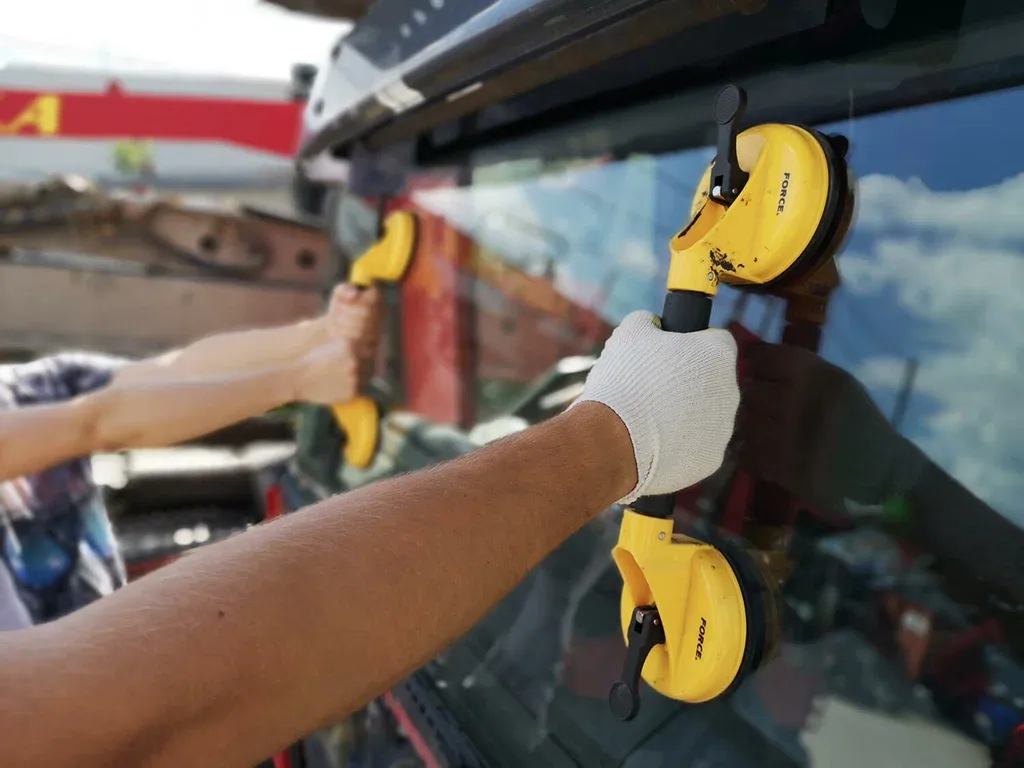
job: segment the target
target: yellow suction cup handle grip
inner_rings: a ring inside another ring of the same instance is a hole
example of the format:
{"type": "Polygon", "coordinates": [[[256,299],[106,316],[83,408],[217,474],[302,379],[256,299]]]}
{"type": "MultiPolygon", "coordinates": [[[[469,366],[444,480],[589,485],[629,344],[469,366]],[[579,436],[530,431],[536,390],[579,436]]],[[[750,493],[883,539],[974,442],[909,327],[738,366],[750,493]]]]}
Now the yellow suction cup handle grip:
{"type": "Polygon", "coordinates": [[[375,281],[394,283],[402,279],[411,261],[415,247],[416,221],[414,214],[406,211],[397,211],[388,215],[384,222],[384,235],[353,263],[349,282],[360,287],[367,287],[375,281]]]}
{"type": "Polygon", "coordinates": [[[368,397],[358,397],[343,404],[336,404],[332,406],[334,417],[347,437],[344,452],[346,463],[358,469],[365,469],[370,465],[376,452],[378,444],[380,415],[376,403],[368,397]]]}

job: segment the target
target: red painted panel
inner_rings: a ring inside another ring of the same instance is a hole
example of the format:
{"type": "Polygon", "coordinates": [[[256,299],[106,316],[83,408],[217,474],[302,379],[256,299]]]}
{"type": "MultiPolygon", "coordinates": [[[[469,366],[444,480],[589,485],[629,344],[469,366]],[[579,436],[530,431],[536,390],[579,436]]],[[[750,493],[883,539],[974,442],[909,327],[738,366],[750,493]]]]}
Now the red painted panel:
{"type": "MultiPolygon", "coordinates": [[[[417,209],[419,222],[416,254],[402,286],[402,345],[405,379],[406,407],[439,422],[467,426],[473,419],[472,377],[473,357],[471,329],[466,321],[466,313],[471,309],[460,295],[461,274],[472,248],[471,241],[440,217],[417,209]]],[[[443,176],[417,180],[415,190],[450,186],[454,181],[443,176]]]]}
{"type": "Polygon", "coordinates": [[[424,768],[441,768],[441,764],[431,751],[426,740],[417,728],[415,723],[398,700],[390,691],[384,694],[385,704],[398,721],[417,755],[423,763],[424,768]]]}
{"type": "MultiPolygon", "coordinates": [[[[407,197],[395,203],[396,208],[413,208],[419,216],[419,235],[416,255],[402,287],[402,343],[406,407],[443,423],[470,426],[475,422],[477,382],[496,379],[520,383],[530,382],[550,369],[560,358],[595,351],[610,331],[610,326],[594,312],[569,300],[546,278],[529,275],[482,251],[477,244],[442,217],[416,208],[407,197]]],[[[455,186],[450,176],[418,176],[406,191],[409,197],[418,191],[455,186]]]]}
{"type": "Polygon", "coordinates": [[[32,135],[87,139],[135,138],[168,140],[223,141],[262,151],[292,157],[297,149],[303,103],[296,102],[137,94],[125,92],[112,85],[105,93],[61,93],[15,90],[0,91],[0,135],[32,135]]]}

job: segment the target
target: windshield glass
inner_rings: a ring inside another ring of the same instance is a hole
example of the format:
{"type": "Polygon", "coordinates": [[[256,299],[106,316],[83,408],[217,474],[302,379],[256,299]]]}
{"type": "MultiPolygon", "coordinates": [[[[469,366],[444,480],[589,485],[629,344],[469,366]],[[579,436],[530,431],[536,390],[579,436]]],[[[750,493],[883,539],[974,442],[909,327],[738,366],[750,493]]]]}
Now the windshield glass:
{"type": "MultiPolygon", "coordinates": [[[[993,132],[985,114],[1015,115],[1024,112],[1024,88],[820,126],[823,133],[842,132],[853,138],[852,164],[859,177],[857,219],[839,266],[841,282],[830,299],[827,326],[818,353],[857,375],[884,411],[939,464],[973,492],[1017,522],[1024,523],[1023,409],[1015,401],[1024,351],[1024,303],[1015,287],[1024,274],[1024,224],[1017,213],[1016,196],[1024,194],[1024,173],[1013,165],[1015,139],[1009,135],[994,164],[993,132]]],[[[678,152],[550,167],[534,161],[513,161],[475,168],[470,186],[417,192],[413,202],[473,240],[479,262],[496,261],[524,272],[536,295],[550,285],[559,296],[613,324],[634,308],[660,310],[669,261],[667,244],[684,222],[697,182],[714,156],[714,148],[702,147],[678,152]]],[[[781,337],[783,300],[749,296],[740,306],[740,292],[723,285],[714,305],[713,325],[723,325],[738,315],[763,338],[781,337]]],[[[565,353],[561,345],[546,343],[547,359],[524,374],[527,381],[565,353]]],[[[525,351],[484,337],[484,355],[500,351],[520,359],[525,351]]],[[[524,340],[511,326],[518,309],[505,294],[509,343],[524,340]]],[[[480,276],[476,299],[486,303],[486,276],[480,276]]],[[[595,339],[573,339],[581,351],[594,348],[595,339]]]]}
{"type": "MultiPolygon", "coordinates": [[[[838,257],[839,279],[813,350],[844,371],[839,414],[820,410],[830,393],[811,386],[794,394],[794,423],[824,428],[834,418],[837,440],[825,458],[830,493],[780,496],[777,487],[729,469],[681,501],[676,524],[724,526],[781,565],[784,643],[774,659],[745,680],[733,696],[686,708],[647,689],[638,720],[621,725],[608,713],[607,694],[625,659],[619,607],[622,582],[609,554],[617,539],[622,510],[610,509],[559,549],[479,625],[427,669],[439,696],[474,743],[497,765],[871,765],[988,766],[1008,749],[1024,714],[1019,626],[1024,597],[1019,555],[1024,551],[1024,408],[1017,393],[1024,381],[1024,217],[1024,154],[1018,135],[1024,99],[1005,40],[1020,40],[1022,15],[995,25],[965,25],[959,36],[843,61],[767,73],[750,82],[750,124],[769,114],[848,136],[859,201],[850,237],[838,257]],[[914,450],[895,449],[902,434],[914,450]]],[[[686,224],[697,183],[714,155],[709,89],[480,153],[450,174],[427,172],[408,189],[408,201],[422,214],[424,244],[403,295],[406,383],[412,408],[468,429],[497,415],[515,412],[562,359],[596,353],[613,326],[632,309],[660,310],[669,262],[668,241],[686,224]]],[[[778,342],[786,333],[786,300],[720,288],[711,323],[778,342]]],[[[769,436],[782,456],[794,437],[786,424],[769,436]]]]}

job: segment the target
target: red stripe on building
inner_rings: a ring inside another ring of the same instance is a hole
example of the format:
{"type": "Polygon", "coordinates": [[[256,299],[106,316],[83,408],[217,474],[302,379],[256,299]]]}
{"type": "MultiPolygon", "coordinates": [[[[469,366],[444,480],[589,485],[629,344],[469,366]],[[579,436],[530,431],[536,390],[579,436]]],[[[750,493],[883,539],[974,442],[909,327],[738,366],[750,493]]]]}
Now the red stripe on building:
{"type": "Polygon", "coordinates": [[[123,138],[214,142],[221,141],[279,155],[294,156],[297,149],[303,104],[299,102],[206,97],[133,94],[112,85],[103,93],[64,93],[18,90],[0,90],[0,135],[34,135],[81,139],[112,139],[123,138]]]}

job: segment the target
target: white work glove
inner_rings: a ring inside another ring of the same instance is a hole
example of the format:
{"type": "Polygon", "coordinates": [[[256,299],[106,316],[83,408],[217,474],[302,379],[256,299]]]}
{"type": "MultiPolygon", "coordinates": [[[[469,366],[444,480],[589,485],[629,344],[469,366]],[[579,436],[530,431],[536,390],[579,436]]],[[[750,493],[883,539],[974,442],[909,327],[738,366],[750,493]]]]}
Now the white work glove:
{"type": "Polygon", "coordinates": [[[572,404],[594,400],[612,409],[624,423],[633,443],[638,482],[631,492],[617,503],[628,504],[642,496],[671,493],[696,484],[721,467],[727,445],[732,435],[739,399],[736,368],[737,348],[731,333],[718,329],[683,334],[661,331],[659,319],[650,312],[639,311],[629,314],[610,337],[586,381],[583,394],[572,404]]]}

